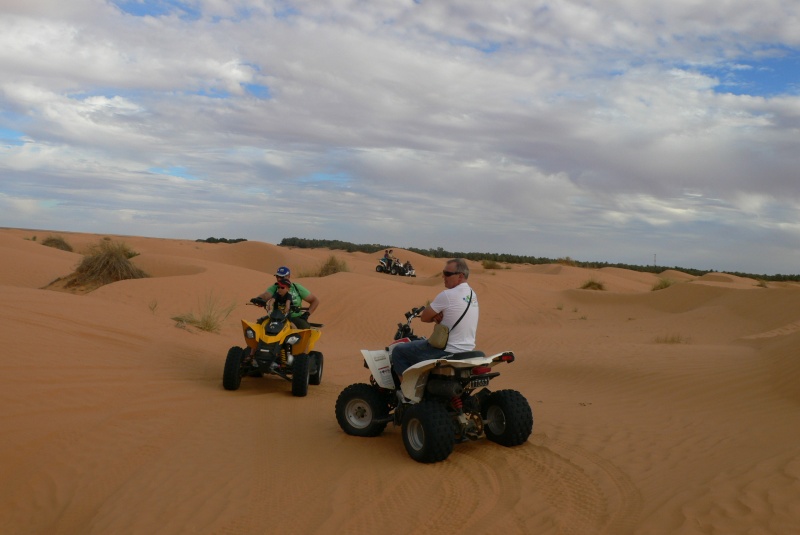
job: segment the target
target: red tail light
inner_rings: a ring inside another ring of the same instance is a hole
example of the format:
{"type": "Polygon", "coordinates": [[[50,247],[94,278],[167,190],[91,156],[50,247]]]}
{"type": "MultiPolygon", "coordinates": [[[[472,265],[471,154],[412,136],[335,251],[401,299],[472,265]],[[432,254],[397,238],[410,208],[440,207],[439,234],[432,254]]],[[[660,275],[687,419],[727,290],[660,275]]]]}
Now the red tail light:
{"type": "Polygon", "coordinates": [[[471,373],[474,375],[480,375],[488,373],[491,371],[491,367],[485,366],[478,366],[473,368],[471,373]]]}
{"type": "Polygon", "coordinates": [[[513,352],[505,352],[500,356],[498,360],[509,363],[514,362],[515,358],[513,352]]]}

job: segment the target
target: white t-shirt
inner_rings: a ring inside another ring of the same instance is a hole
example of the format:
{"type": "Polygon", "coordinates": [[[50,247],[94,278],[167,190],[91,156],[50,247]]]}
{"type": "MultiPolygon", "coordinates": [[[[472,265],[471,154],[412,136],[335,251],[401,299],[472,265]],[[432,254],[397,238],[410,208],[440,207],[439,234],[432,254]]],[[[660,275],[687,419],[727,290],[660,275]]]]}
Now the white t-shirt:
{"type": "Polygon", "coordinates": [[[451,353],[469,351],[475,349],[475,341],[479,315],[479,310],[477,296],[467,283],[463,282],[454,288],[446,289],[436,296],[430,306],[434,312],[438,313],[444,310],[444,314],[441,324],[450,328],[449,338],[445,350],[451,353]],[[464,312],[470,299],[470,292],[472,292],[471,304],[465,315],[454,329],[452,327],[459,319],[464,312]]]}

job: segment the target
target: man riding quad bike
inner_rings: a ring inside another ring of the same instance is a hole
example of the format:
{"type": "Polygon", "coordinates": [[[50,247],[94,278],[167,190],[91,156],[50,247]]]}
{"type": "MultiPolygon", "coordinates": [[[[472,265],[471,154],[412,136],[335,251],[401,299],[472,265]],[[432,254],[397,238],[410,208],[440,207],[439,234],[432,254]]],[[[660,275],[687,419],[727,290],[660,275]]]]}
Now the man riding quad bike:
{"type": "Polygon", "coordinates": [[[380,435],[389,423],[400,426],[406,451],[416,461],[426,463],[442,461],[450,455],[456,443],[484,438],[507,447],[517,446],[527,441],[533,429],[533,416],[529,403],[521,393],[512,389],[488,390],[489,382],[501,374],[494,367],[515,362],[514,352],[506,351],[489,356],[480,351],[469,351],[423,361],[413,365],[403,372],[402,383],[392,367],[392,350],[400,344],[423,338],[415,335],[409,323],[423,312],[424,306],[406,313],[406,324],[399,323],[393,342],[383,350],[361,350],[365,366],[371,373],[368,383],[356,383],[345,388],[336,400],[335,410],[337,421],[346,434],[370,438],[380,435]]]}
{"type": "MultiPolygon", "coordinates": [[[[231,347],[228,352],[223,373],[223,385],[226,390],[238,390],[243,377],[261,377],[266,374],[278,376],[292,383],[292,395],[301,397],[307,395],[309,384],[318,386],[321,382],[323,369],[323,354],[314,350],[314,345],[321,335],[322,324],[312,324],[310,329],[297,329],[293,327],[284,311],[275,308],[268,314],[253,322],[242,320],[242,327],[246,345],[244,348],[237,346],[231,347]]],[[[266,309],[267,302],[260,298],[254,298],[252,304],[266,309]]]]}

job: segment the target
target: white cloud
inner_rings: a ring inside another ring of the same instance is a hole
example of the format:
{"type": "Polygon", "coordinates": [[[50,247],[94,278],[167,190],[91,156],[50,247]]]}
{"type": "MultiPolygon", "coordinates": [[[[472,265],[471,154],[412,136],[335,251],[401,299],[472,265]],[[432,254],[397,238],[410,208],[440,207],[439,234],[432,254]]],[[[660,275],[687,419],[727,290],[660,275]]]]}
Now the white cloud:
{"type": "Polygon", "coordinates": [[[24,142],[0,148],[1,195],[14,209],[13,225],[31,227],[44,220],[20,208],[47,199],[46,214],[74,229],[165,235],[223,235],[276,241],[291,235],[465,250],[485,250],[577,258],[627,261],[640,253],[639,240],[664,242],[687,268],[702,258],[686,252],[698,251],[730,263],[728,269],[783,272],[795,270],[797,227],[785,222],[800,201],[796,181],[800,99],[790,91],[774,96],[717,93],[721,80],[706,69],[726,65],[728,76],[752,67],[756,56],[798,46],[798,5],[783,1],[707,3],[696,1],[482,2],[229,1],[203,0],[186,3],[190,12],[138,17],[101,0],[61,1],[4,2],[0,19],[0,128],[22,133],[24,142]],[[740,250],[763,243],[764,235],[730,230],[755,227],[774,234],[769,255],[736,257],[727,253],[727,236],[741,236],[740,250]],[[152,169],[179,169],[195,180],[153,174],[152,169]]]}

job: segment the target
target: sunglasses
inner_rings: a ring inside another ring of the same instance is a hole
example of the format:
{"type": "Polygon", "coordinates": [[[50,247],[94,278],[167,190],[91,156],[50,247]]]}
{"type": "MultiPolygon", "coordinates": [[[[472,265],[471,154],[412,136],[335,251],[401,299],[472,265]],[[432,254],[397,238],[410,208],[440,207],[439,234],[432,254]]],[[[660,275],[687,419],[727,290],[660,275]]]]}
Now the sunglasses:
{"type": "Polygon", "coordinates": [[[460,272],[454,272],[443,270],[443,272],[442,272],[444,277],[449,277],[454,275],[461,274],[460,272]]]}

